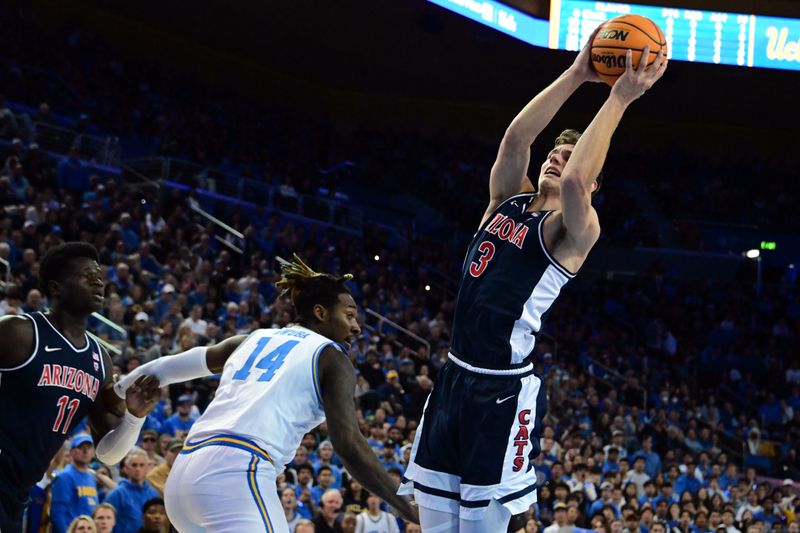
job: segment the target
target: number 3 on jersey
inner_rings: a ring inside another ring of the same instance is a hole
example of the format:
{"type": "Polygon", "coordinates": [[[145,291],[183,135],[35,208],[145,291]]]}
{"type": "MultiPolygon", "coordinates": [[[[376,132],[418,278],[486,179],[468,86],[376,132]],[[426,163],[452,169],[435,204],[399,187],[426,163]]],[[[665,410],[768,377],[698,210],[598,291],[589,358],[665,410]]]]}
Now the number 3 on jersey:
{"type": "MultiPolygon", "coordinates": [[[[299,342],[298,340],[289,340],[276,348],[263,357],[255,366],[257,368],[265,370],[258,379],[258,381],[267,382],[271,380],[275,373],[282,365],[285,358],[289,353],[299,342]]],[[[270,341],[272,337],[262,337],[258,341],[253,351],[247,359],[244,366],[233,375],[233,380],[246,380],[249,375],[255,361],[270,341]]]]}
{"type": "Polygon", "coordinates": [[[479,277],[484,271],[488,265],[489,261],[492,259],[495,252],[495,245],[489,241],[482,241],[478,247],[478,251],[482,254],[478,257],[477,262],[473,261],[470,265],[469,272],[473,277],[479,277]]]}

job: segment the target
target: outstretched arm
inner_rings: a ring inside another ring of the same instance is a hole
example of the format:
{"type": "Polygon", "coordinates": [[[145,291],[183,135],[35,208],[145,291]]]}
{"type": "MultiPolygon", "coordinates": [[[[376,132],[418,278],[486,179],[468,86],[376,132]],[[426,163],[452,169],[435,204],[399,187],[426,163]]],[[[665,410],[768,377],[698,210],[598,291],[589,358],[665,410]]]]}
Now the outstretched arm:
{"type": "Polygon", "coordinates": [[[482,225],[490,214],[503,200],[517,193],[532,191],[533,187],[526,175],[530,158],[530,147],[538,135],[550,122],[557,111],[584,81],[601,81],[591,66],[590,49],[593,34],[571,66],[558,78],[528,103],[509,125],[501,142],[496,160],[491,171],[489,186],[490,192],[490,202],[481,224],[482,225]]]}
{"type": "Polygon", "coordinates": [[[114,388],[117,395],[124,398],[126,389],[143,375],[154,376],[160,383],[162,387],[204,377],[222,372],[225,363],[228,359],[247,337],[246,335],[237,335],[229,338],[211,347],[196,347],[176,355],[162,357],[139,367],[119,381],[114,388]]]}
{"type": "Polygon", "coordinates": [[[323,350],[319,360],[319,371],[322,389],[322,397],[330,435],[334,448],[348,471],[368,490],[382,498],[405,518],[419,524],[417,510],[404,498],[396,494],[397,487],[359,430],[356,414],[354,396],[356,381],[355,374],[349,359],[341,352],[330,346],[323,350]]]}
{"type": "Polygon", "coordinates": [[[628,106],[653,85],[663,74],[667,65],[666,55],[662,52],[651,67],[644,70],[649,56],[649,47],[645,47],[638,67],[635,71],[631,61],[632,52],[627,50],[626,71],[615,83],[608,98],[577,143],[562,173],[561,192],[562,214],[568,237],[578,244],[584,244],[590,240],[592,245],[599,234],[599,225],[596,213],[591,205],[591,194],[594,182],[602,168],[610,145],[611,138],[628,106]]]}

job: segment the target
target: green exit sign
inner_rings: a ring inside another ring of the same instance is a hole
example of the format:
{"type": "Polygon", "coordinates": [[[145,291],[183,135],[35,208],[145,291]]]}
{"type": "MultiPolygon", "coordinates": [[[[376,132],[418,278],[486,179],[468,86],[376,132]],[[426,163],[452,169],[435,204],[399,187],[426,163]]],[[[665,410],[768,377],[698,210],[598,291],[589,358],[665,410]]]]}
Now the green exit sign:
{"type": "Polygon", "coordinates": [[[760,245],[760,249],[763,250],[775,250],[776,248],[776,242],[772,241],[761,241],[760,245]]]}

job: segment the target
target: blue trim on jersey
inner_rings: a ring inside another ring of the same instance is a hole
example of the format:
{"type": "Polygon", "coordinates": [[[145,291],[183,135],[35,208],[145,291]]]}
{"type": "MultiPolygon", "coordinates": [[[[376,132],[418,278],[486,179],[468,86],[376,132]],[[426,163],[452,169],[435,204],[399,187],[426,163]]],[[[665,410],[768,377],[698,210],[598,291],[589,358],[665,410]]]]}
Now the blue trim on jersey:
{"type": "Polygon", "coordinates": [[[223,446],[237,448],[251,453],[274,464],[269,454],[253,442],[247,439],[234,435],[217,435],[197,442],[190,443],[186,443],[180,453],[183,454],[189,454],[208,446],[223,446]]]}
{"type": "Polygon", "coordinates": [[[312,377],[315,394],[320,405],[322,405],[321,388],[319,381],[319,357],[323,349],[330,345],[339,346],[333,342],[328,342],[319,346],[312,357],[312,377]]]}
{"type": "Polygon", "coordinates": [[[248,470],[248,486],[259,510],[259,513],[265,526],[265,530],[269,533],[273,533],[273,529],[268,515],[266,506],[257,484],[256,477],[258,460],[258,456],[254,454],[250,463],[248,470]]]}

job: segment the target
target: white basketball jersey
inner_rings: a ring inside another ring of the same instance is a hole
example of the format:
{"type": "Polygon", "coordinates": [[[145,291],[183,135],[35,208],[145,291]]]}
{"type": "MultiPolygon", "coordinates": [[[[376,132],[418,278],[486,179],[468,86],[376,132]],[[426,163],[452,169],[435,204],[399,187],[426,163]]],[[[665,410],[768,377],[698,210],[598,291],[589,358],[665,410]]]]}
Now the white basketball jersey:
{"type": "Polygon", "coordinates": [[[187,441],[195,441],[223,434],[243,437],[251,440],[266,451],[279,471],[292,460],[304,434],[316,427],[325,419],[321,396],[318,368],[319,355],[325,347],[331,345],[338,348],[337,344],[325,337],[300,326],[279,329],[261,329],[251,333],[226,362],[215,398],[190,430],[187,441]]]}

